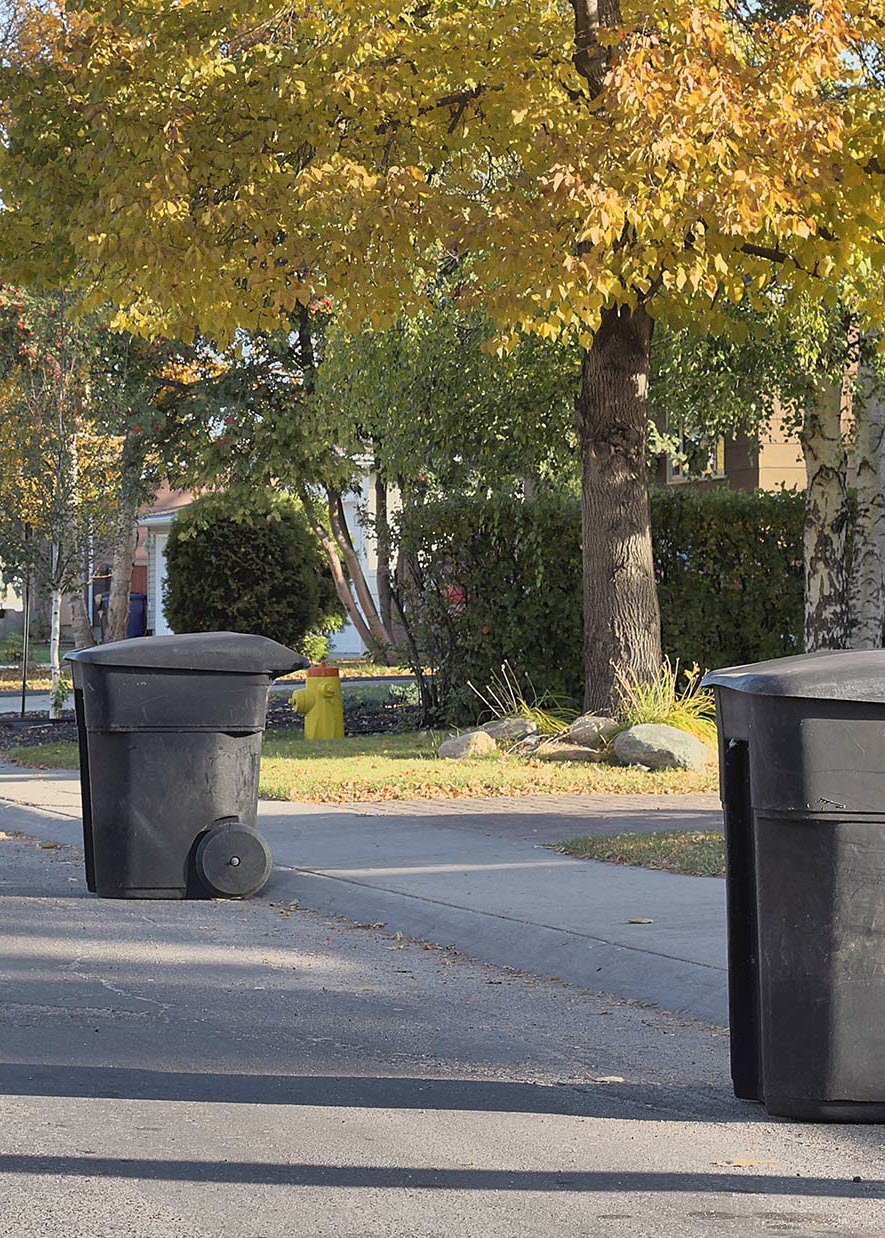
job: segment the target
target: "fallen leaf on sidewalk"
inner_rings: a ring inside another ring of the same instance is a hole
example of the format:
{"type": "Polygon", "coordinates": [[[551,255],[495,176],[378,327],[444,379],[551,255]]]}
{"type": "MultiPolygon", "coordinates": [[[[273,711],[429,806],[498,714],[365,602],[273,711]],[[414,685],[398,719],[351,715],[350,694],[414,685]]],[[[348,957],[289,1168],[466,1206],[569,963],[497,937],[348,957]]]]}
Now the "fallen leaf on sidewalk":
{"type": "Polygon", "coordinates": [[[770,1167],[772,1163],[763,1160],[746,1158],[735,1158],[725,1162],[714,1162],[714,1166],[719,1167],[752,1168],[765,1166],[770,1167]]]}
{"type": "Polygon", "coordinates": [[[385,928],[386,926],[386,922],[382,921],[376,922],[355,923],[351,926],[355,929],[374,930],[385,928]]]}
{"type": "Polygon", "coordinates": [[[40,849],[60,849],[61,844],[57,842],[45,842],[37,844],[40,849]]]}
{"type": "Polygon", "coordinates": [[[648,925],[654,923],[653,919],[638,917],[630,918],[625,921],[626,924],[637,925],[648,925]]]}

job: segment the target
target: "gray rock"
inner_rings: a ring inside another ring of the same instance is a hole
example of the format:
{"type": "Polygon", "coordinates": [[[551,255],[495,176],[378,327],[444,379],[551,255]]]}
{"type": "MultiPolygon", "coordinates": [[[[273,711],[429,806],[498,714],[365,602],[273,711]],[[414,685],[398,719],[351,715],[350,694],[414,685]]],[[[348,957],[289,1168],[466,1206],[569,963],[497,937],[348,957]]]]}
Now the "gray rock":
{"type": "Polygon", "coordinates": [[[532,734],[515,744],[514,751],[519,755],[529,757],[534,755],[538,749],[544,742],[543,736],[537,734],[532,734]]]}
{"type": "Polygon", "coordinates": [[[438,757],[446,759],[462,759],[480,756],[488,755],[496,751],[496,744],[492,736],[481,730],[477,730],[450,737],[441,743],[438,752],[438,757]]]}
{"type": "Polygon", "coordinates": [[[532,755],[537,759],[544,761],[567,762],[580,762],[597,761],[602,757],[599,752],[585,745],[571,743],[564,740],[550,740],[541,744],[532,755]]]}
{"type": "Polygon", "coordinates": [[[584,714],[577,718],[571,725],[565,738],[567,742],[585,745],[589,747],[599,747],[617,731],[619,724],[612,718],[590,714],[584,714]]]}
{"type": "Polygon", "coordinates": [[[537,724],[530,720],[519,718],[506,718],[494,720],[483,725],[479,729],[497,741],[512,742],[520,741],[537,734],[537,724]]]}
{"type": "Polygon", "coordinates": [[[615,737],[613,744],[615,754],[623,764],[642,765],[652,769],[679,768],[697,771],[702,771],[713,758],[713,754],[706,744],[687,732],[664,724],[641,724],[625,731],[615,737]]]}

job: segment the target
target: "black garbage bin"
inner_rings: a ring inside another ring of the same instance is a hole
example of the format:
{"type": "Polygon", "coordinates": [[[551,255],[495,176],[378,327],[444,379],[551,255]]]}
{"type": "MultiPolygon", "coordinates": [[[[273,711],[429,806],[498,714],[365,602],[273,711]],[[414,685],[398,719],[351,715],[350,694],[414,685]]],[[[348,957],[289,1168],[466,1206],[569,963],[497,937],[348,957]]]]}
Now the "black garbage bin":
{"type": "Polygon", "coordinates": [[[131,639],[71,653],[80,754],[85,860],[88,889],[103,897],[170,899],[213,896],[246,897],[260,890],[270,874],[271,853],[256,827],[260,753],[269,686],[275,677],[309,664],[302,656],[268,638],[231,632],[131,639]]]}
{"type": "Polygon", "coordinates": [[[729,991],[733,1082],[737,1096],[763,1102],[770,1113],[804,1120],[885,1122],[885,651],[813,653],[713,672],[703,682],[714,687],[719,728],[721,795],[725,818],[729,949],[729,991]]]}

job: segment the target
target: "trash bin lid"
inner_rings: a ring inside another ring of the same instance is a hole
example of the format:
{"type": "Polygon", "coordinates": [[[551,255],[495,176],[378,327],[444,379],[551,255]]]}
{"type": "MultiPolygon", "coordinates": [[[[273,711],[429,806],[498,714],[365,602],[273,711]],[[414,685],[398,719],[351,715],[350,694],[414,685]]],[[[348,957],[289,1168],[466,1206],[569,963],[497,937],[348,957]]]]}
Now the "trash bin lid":
{"type": "Polygon", "coordinates": [[[717,686],[751,694],[875,703],[885,703],[885,650],[859,651],[823,651],[712,671],[702,679],[703,686],[717,686]]]}
{"type": "Polygon", "coordinates": [[[164,669],[279,675],[308,667],[309,660],[274,640],[258,635],[223,632],[202,633],[132,638],[68,653],[67,659],[118,667],[164,669]]]}

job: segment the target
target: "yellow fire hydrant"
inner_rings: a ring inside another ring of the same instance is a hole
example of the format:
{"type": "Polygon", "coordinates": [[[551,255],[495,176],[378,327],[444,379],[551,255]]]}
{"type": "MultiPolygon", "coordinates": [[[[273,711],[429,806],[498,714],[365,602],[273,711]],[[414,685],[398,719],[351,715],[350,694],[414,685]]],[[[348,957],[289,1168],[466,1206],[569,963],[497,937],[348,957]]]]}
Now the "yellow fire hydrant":
{"type": "Polygon", "coordinates": [[[338,668],[321,664],[307,669],[307,687],[294,692],[290,702],[293,708],[305,716],[305,739],[310,740],[327,740],[344,738],[344,723],[342,693],[338,668]]]}

